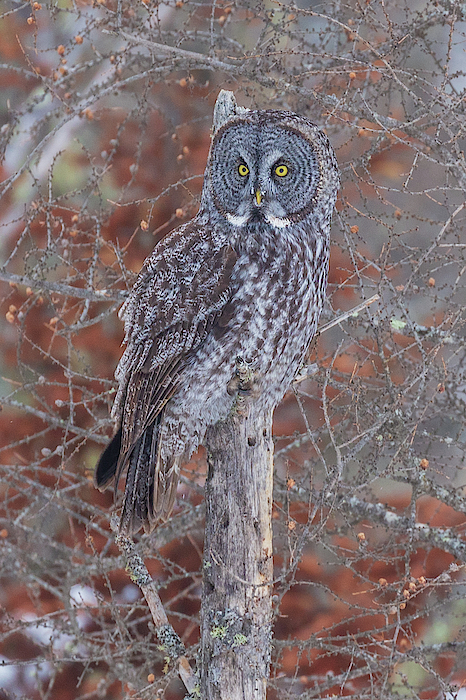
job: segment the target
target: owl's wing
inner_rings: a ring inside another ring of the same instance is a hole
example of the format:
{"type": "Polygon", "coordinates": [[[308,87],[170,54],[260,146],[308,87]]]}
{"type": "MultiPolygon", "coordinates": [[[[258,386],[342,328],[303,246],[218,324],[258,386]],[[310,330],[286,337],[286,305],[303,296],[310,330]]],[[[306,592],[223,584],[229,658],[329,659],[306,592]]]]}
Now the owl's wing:
{"type": "Polygon", "coordinates": [[[119,386],[112,413],[120,425],[118,432],[101,457],[95,475],[96,485],[101,489],[118,480],[134,450],[141,448],[145,432],[156,424],[164,407],[183,380],[183,375],[189,355],[203,340],[229,301],[231,273],[237,258],[235,251],[228,245],[217,241],[207,227],[202,228],[194,221],[177,230],[161,242],[145,262],[130,296],[120,311],[120,317],[124,319],[126,348],[115,373],[119,386]]]}
{"type": "Polygon", "coordinates": [[[125,451],[155,418],[173,394],[181,379],[187,356],[201,343],[229,300],[231,273],[237,258],[235,251],[227,244],[219,245],[208,232],[193,221],[164,239],[145,262],[132,292],[120,313],[125,322],[125,340],[126,348],[115,373],[120,386],[114,408],[114,417],[122,417],[122,447],[125,451]]]}

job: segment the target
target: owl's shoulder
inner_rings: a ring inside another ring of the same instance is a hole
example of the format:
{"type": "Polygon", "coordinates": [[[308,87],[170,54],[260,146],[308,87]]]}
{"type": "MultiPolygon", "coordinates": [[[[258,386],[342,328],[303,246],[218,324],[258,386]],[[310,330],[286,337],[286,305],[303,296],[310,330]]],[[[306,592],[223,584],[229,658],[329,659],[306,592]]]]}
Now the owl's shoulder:
{"type": "Polygon", "coordinates": [[[170,279],[174,284],[189,280],[200,266],[201,262],[206,262],[215,253],[225,247],[228,239],[217,236],[203,215],[197,215],[195,218],[175,229],[158,242],[150,255],[145,259],[130,296],[140,296],[149,287],[165,286],[170,279]]]}
{"type": "Polygon", "coordinates": [[[237,253],[229,244],[226,236],[220,236],[200,215],[191,221],[177,228],[158,243],[152,253],[145,261],[128,299],[120,311],[120,318],[124,319],[127,338],[141,332],[155,335],[175,323],[184,322],[193,317],[208,315],[214,310],[220,308],[229,288],[232,271],[237,259],[237,253]]]}

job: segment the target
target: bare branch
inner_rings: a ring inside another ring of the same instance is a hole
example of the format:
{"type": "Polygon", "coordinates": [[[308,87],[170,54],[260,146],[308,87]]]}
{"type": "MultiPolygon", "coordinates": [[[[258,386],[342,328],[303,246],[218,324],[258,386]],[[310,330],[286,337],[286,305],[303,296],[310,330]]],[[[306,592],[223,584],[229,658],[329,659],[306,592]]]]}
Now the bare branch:
{"type": "Polygon", "coordinates": [[[156,586],[143,561],[137,553],[132,539],[118,532],[118,520],[114,517],[111,522],[112,529],[116,534],[115,541],[126,560],[126,569],[132,581],[141,589],[152,616],[156,633],[160,641],[163,650],[170,660],[177,662],[180,677],[189,693],[193,693],[199,684],[199,680],[191,668],[185,654],[185,647],[169,622],[156,588],[156,586]]]}
{"type": "Polygon", "coordinates": [[[14,284],[23,285],[39,292],[43,290],[60,294],[74,298],[85,299],[91,301],[110,301],[123,302],[127,296],[127,292],[118,290],[96,290],[80,288],[71,285],[43,280],[33,279],[29,277],[8,272],[4,270],[0,270],[0,280],[14,284]]]}

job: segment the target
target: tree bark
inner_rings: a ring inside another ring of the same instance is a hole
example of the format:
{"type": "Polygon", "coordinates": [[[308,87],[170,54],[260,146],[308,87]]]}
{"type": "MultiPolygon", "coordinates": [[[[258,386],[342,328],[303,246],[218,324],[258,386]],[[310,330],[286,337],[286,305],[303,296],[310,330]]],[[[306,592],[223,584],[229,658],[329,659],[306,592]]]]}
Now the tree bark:
{"type": "Polygon", "coordinates": [[[259,412],[254,401],[247,403],[238,395],[236,410],[225,422],[220,423],[209,430],[206,443],[209,468],[206,486],[206,514],[203,591],[201,613],[201,696],[203,700],[265,700],[271,648],[271,598],[273,571],[271,516],[273,471],[272,412],[259,412]]]}

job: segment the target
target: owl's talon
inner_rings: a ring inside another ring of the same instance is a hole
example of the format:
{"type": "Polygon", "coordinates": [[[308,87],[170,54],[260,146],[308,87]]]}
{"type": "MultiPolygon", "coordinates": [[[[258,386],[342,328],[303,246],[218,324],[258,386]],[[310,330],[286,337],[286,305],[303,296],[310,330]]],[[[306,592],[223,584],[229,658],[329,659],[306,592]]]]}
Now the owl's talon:
{"type": "Polygon", "coordinates": [[[237,357],[235,373],[228,383],[227,386],[227,391],[229,395],[244,398],[256,398],[260,392],[259,386],[257,381],[258,375],[257,371],[254,370],[250,364],[240,357],[237,357]]]}
{"type": "Polygon", "coordinates": [[[254,390],[258,386],[251,380],[246,381],[237,375],[234,375],[230,380],[227,385],[227,392],[230,396],[234,396],[239,395],[245,397],[254,396],[254,390]]]}

